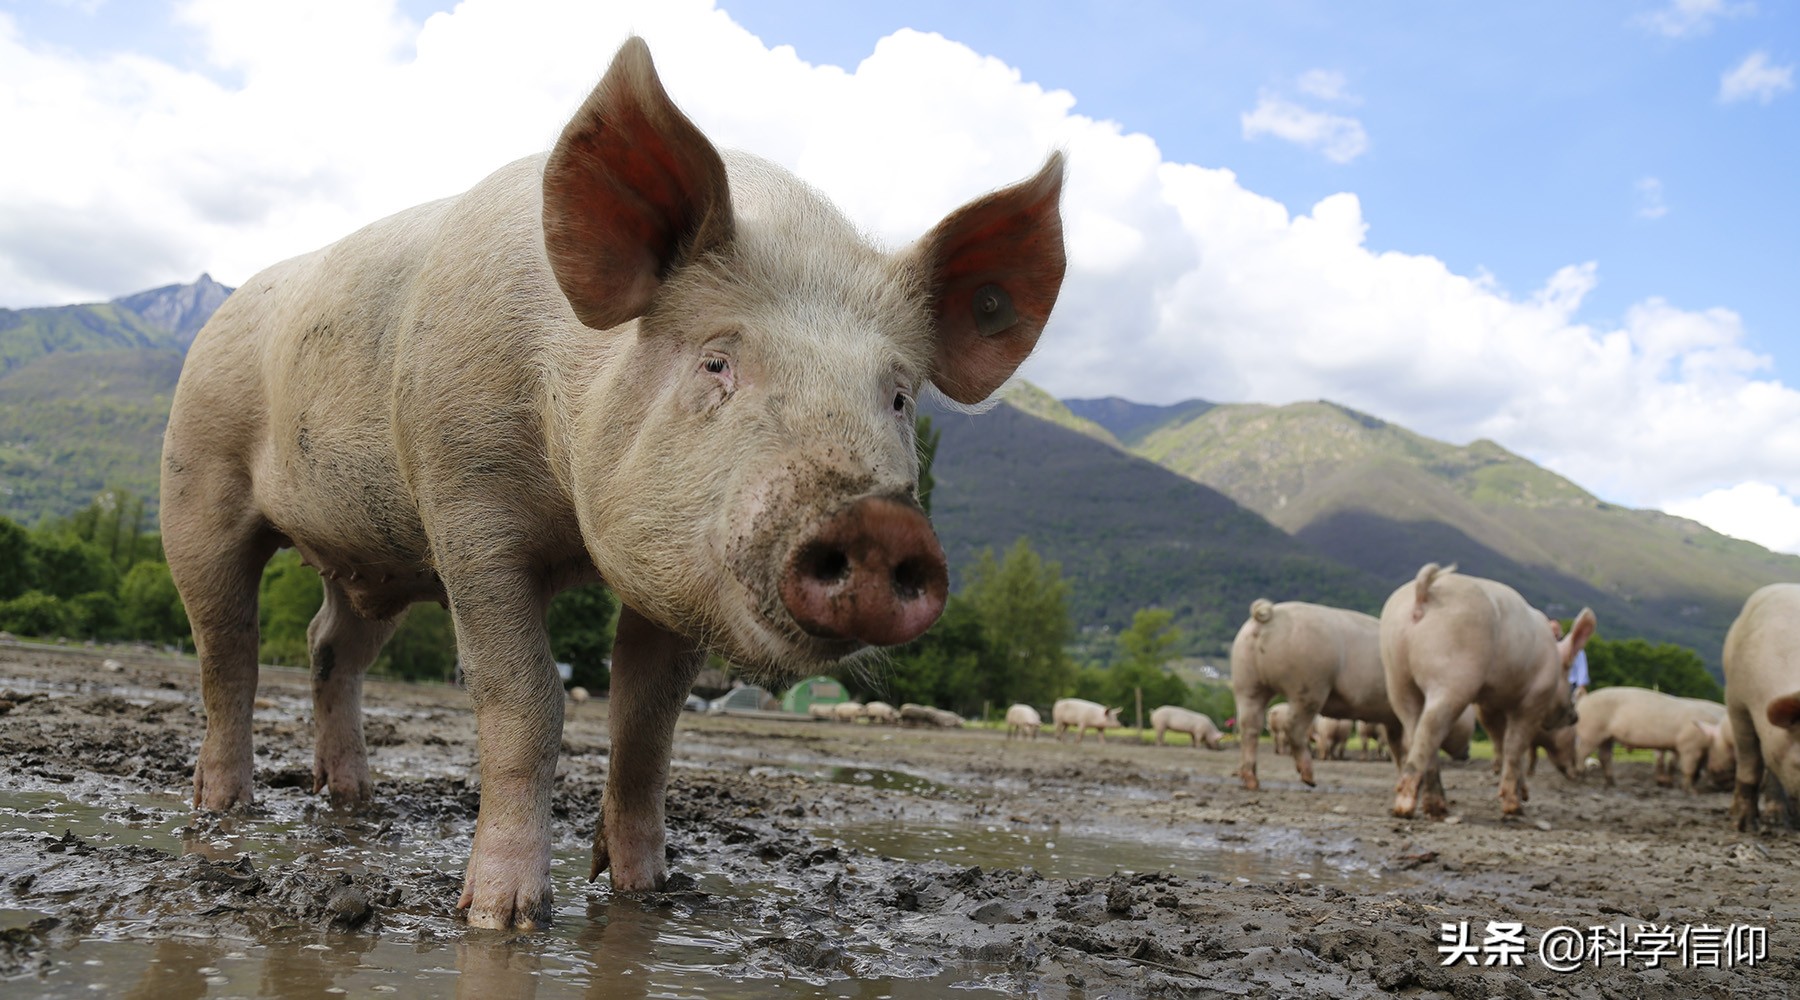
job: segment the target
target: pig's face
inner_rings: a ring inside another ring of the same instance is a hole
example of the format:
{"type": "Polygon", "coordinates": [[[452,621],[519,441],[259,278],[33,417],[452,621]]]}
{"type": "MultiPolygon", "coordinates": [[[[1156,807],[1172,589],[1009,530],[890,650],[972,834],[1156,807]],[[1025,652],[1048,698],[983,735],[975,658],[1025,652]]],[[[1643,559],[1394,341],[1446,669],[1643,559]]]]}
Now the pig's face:
{"type": "Polygon", "coordinates": [[[545,168],[544,230],[549,262],[581,328],[570,326],[577,399],[569,401],[571,488],[590,556],[624,603],[666,627],[699,639],[744,666],[782,672],[809,671],[867,646],[903,643],[923,632],[942,611],[948,585],[942,550],[914,498],[918,469],[913,423],[917,396],[929,382],[960,403],[980,402],[998,388],[1032,349],[1054,303],[1064,268],[1060,223],[1061,160],[1054,155],[1037,176],[957,209],[913,247],[892,255],[871,246],[823,198],[772,164],[733,153],[728,163],[667,99],[641,46],[628,45],[554,148],[545,168]]]}

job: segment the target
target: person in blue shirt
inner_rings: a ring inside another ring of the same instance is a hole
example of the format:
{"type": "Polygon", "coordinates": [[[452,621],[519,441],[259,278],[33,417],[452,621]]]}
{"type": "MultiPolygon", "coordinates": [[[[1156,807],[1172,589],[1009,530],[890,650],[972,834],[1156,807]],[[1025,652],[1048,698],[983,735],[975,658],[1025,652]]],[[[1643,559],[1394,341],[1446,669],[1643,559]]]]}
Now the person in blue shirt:
{"type": "MultiPolygon", "coordinates": [[[[1572,699],[1578,699],[1586,693],[1590,680],[1585,648],[1577,651],[1571,663],[1569,674],[1569,680],[1572,690],[1572,699]]],[[[1549,620],[1553,634],[1559,642],[1564,632],[1559,620],[1553,618],[1549,620]]]]}

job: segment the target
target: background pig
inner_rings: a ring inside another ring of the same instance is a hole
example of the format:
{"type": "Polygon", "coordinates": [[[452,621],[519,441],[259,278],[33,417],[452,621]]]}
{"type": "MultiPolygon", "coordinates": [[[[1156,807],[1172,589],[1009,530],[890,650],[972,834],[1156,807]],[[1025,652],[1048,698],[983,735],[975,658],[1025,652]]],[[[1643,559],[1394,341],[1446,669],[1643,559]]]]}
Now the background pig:
{"type": "MultiPolygon", "coordinates": [[[[1749,830],[1758,822],[1758,794],[1767,768],[1788,795],[1800,794],[1800,584],[1772,584],[1753,592],[1729,631],[1724,648],[1725,705],[1736,748],[1736,786],[1730,814],[1738,830],[1749,830]]],[[[1783,804],[1788,826],[1796,825],[1791,806],[1783,804]]]]}
{"type": "Polygon", "coordinates": [[[1347,755],[1347,748],[1355,726],[1355,721],[1320,715],[1314,717],[1311,736],[1315,745],[1313,752],[1321,759],[1344,760],[1347,755]]]}
{"type": "Polygon", "coordinates": [[[1081,742],[1088,728],[1096,729],[1101,744],[1105,742],[1105,729],[1121,725],[1118,708],[1106,708],[1094,702],[1081,699],[1065,698],[1055,702],[1053,706],[1053,719],[1056,729],[1056,738],[1060,742],[1066,729],[1074,729],[1077,733],[1077,743],[1081,742]]]}
{"type": "MultiPolygon", "coordinates": [[[[1268,708],[1267,713],[1267,725],[1272,737],[1274,751],[1280,754],[1290,752],[1295,742],[1290,734],[1295,710],[1290,702],[1283,702],[1268,708]]],[[[1243,731],[1244,719],[1240,708],[1238,719],[1239,731],[1243,731]]],[[[1248,787],[1256,787],[1252,782],[1248,787]]]]}
{"type": "Polygon", "coordinates": [[[1193,738],[1193,745],[1197,748],[1204,744],[1208,749],[1219,750],[1222,734],[1208,716],[1182,707],[1165,705],[1154,710],[1151,715],[1151,722],[1155,731],[1157,745],[1163,744],[1165,732],[1171,730],[1188,734],[1193,738]]]}
{"type": "Polygon", "coordinates": [[[829,721],[836,719],[836,705],[832,703],[814,702],[808,705],[808,717],[829,721]]]}
{"type": "Polygon", "coordinates": [[[1472,704],[1458,716],[1446,735],[1440,748],[1451,760],[1466,761],[1470,758],[1470,749],[1478,714],[1472,704]]]}
{"type": "MultiPolygon", "coordinates": [[[[1294,715],[1281,729],[1271,720],[1270,731],[1276,734],[1276,753],[1292,753],[1300,778],[1310,786],[1314,781],[1307,736],[1317,715],[1387,724],[1391,738],[1402,739],[1400,721],[1389,703],[1379,650],[1379,621],[1359,612],[1300,602],[1275,603],[1259,598],[1235,638],[1231,652],[1231,671],[1239,733],[1260,733],[1270,698],[1284,695],[1294,715]]],[[[1240,740],[1240,778],[1245,788],[1257,789],[1257,739],[1240,740]]]]}
{"type": "Polygon", "coordinates": [[[172,404],[162,461],[162,541],[197,639],[208,728],[195,767],[195,805],[220,810],[251,802],[258,575],[275,549],[292,545],[324,576],[324,605],[309,629],[316,729],[315,784],[343,803],[367,799],[371,789],[361,729],[361,677],[411,602],[436,599],[450,608],[478,728],[481,803],[460,904],[477,927],[539,927],[551,917],[549,795],[564,710],[543,619],[559,589],[601,579],[621,598],[610,695],[611,757],[592,863],[622,891],[654,889],[665,880],[664,800],[673,727],[708,646],[735,663],[773,675],[820,672],[865,647],[909,641],[941,613],[949,578],[940,547],[916,500],[915,397],[929,384],[955,401],[974,404],[997,390],[1035,345],[1065,270],[1060,223],[1061,157],[1053,155],[1036,177],[958,208],[915,244],[894,254],[872,245],[821,196],[770,162],[716,149],[666,96],[642,41],[630,39],[548,153],[509,164],[464,193],[382,219],[325,249],[278,264],[246,281],[195,339],[172,404]]]}
{"type": "Polygon", "coordinates": [[[893,706],[887,703],[879,701],[871,701],[864,706],[864,714],[870,720],[871,724],[892,724],[897,722],[897,713],[893,706]]]}
{"type": "Polygon", "coordinates": [[[853,723],[864,715],[864,707],[861,703],[854,701],[846,701],[836,704],[833,708],[833,717],[837,722],[853,723]]]}
{"type": "Polygon", "coordinates": [[[1706,766],[1714,734],[1726,710],[1723,704],[1697,699],[1679,697],[1639,687],[1617,686],[1592,690],[1578,702],[1579,719],[1575,727],[1577,754],[1584,759],[1590,752],[1597,756],[1606,785],[1613,786],[1612,759],[1614,743],[1644,749],[1674,751],[1675,765],[1686,791],[1693,793],[1695,779],[1706,766]],[[1715,728],[1711,731],[1701,729],[1699,722],[1715,728]]]}
{"type": "Polygon", "coordinates": [[[1042,723],[1041,716],[1034,707],[1022,704],[1015,704],[1009,707],[1005,717],[1007,728],[1007,738],[1012,739],[1016,735],[1021,738],[1035,738],[1042,723]]]}
{"type": "MultiPolygon", "coordinates": [[[[1532,747],[1526,754],[1525,772],[1527,776],[1534,775],[1539,749],[1543,749],[1559,772],[1570,780],[1580,780],[1577,769],[1576,732],[1573,725],[1565,725],[1549,731],[1539,731],[1533,735],[1532,747]]],[[[1505,756],[1504,747],[1505,735],[1495,737],[1490,729],[1490,737],[1495,752],[1490,771],[1497,776],[1501,773],[1505,756]]],[[[1487,728],[1485,720],[1481,720],[1483,727],[1487,728]]],[[[1454,729],[1451,739],[1457,738],[1454,729]]],[[[1454,759],[1467,759],[1466,751],[1464,757],[1454,759]]]]}
{"type": "Polygon", "coordinates": [[[1365,761],[1373,759],[1385,759],[1389,753],[1389,743],[1385,726],[1367,721],[1357,721],[1356,730],[1361,746],[1361,759],[1365,761]],[[1375,755],[1371,756],[1371,746],[1373,742],[1375,755]]]}
{"type": "Polygon", "coordinates": [[[933,707],[907,703],[899,708],[899,721],[903,724],[916,726],[921,725],[942,728],[960,728],[964,724],[962,718],[954,713],[933,707]]]}
{"type": "Polygon", "coordinates": [[[1500,793],[1503,815],[1517,815],[1528,795],[1521,771],[1532,741],[1507,738],[1512,734],[1532,734],[1574,721],[1567,680],[1570,661],[1592,634],[1596,620],[1590,609],[1582,610],[1568,636],[1556,640],[1549,620],[1506,585],[1429,564],[1387,600],[1380,619],[1380,645],[1390,698],[1405,727],[1405,746],[1393,810],[1396,816],[1411,816],[1422,807],[1427,816],[1440,817],[1448,812],[1436,754],[1459,717],[1473,704],[1479,707],[1498,748],[1503,747],[1500,793]]]}

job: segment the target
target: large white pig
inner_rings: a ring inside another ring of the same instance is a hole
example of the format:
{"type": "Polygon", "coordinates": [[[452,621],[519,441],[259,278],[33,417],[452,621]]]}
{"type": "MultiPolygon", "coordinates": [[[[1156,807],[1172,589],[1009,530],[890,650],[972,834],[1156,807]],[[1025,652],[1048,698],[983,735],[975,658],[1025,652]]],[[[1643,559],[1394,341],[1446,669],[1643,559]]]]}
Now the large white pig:
{"type": "MultiPolygon", "coordinates": [[[[1259,598],[1235,638],[1231,652],[1231,673],[1239,733],[1261,733],[1269,700],[1277,695],[1285,696],[1293,714],[1280,729],[1271,719],[1270,728],[1276,735],[1276,753],[1292,753],[1301,780],[1312,786],[1314,778],[1307,736],[1317,715],[1385,724],[1392,739],[1403,742],[1400,720],[1389,703],[1379,650],[1379,621],[1364,613],[1302,602],[1275,603],[1259,598]]],[[[1240,779],[1245,788],[1258,789],[1256,738],[1240,741],[1240,779]]]]}
{"type": "Polygon", "coordinates": [[[1350,739],[1354,732],[1355,722],[1347,719],[1339,719],[1323,715],[1314,717],[1311,735],[1314,745],[1313,751],[1319,759],[1332,760],[1342,760],[1346,758],[1347,749],[1350,739]]]}
{"type": "Polygon", "coordinates": [[[1096,729],[1100,743],[1105,743],[1105,732],[1107,728],[1120,726],[1119,708],[1108,708],[1084,699],[1066,698],[1057,700],[1053,705],[1052,719],[1056,729],[1056,739],[1061,742],[1066,729],[1074,729],[1077,733],[1076,743],[1080,743],[1088,729],[1096,729]]]}
{"type": "Polygon", "coordinates": [[[1511,733],[1533,734],[1575,721],[1568,682],[1569,663],[1591,636],[1596,622],[1592,610],[1582,610],[1568,636],[1558,641],[1547,618],[1507,585],[1428,564],[1387,599],[1380,621],[1380,644],[1390,700],[1405,725],[1406,743],[1393,809],[1396,816],[1413,816],[1421,807],[1427,816],[1442,817],[1448,812],[1436,753],[1460,716],[1473,704],[1479,708],[1498,749],[1503,748],[1500,793],[1503,815],[1517,815],[1529,793],[1523,778],[1524,757],[1532,747],[1531,739],[1509,739],[1511,733]]]}
{"type": "Polygon", "coordinates": [[[1709,769],[1713,738],[1726,712],[1725,705],[1701,699],[1686,698],[1638,687],[1618,686],[1590,690],[1578,703],[1579,720],[1576,726],[1576,754],[1583,759],[1591,753],[1597,756],[1605,783],[1613,786],[1612,759],[1614,743],[1636,748],[1675,752],[1675,766],[1686,791],[1693,793],[1695,779],[1703,769],[1709,769]]]}
{"type": "Polygon", "coordinates": [[[1042,723],[1040,714],[1031,706],[1023,704],[1015,704],[1009,707],[1005,717],[1008,740],[1012,739],[1016,736],[1021,739],[1029,738],[1034,740],[1042,723]]]}
{"type": "MultiPolygon", "coordinates": [[[[1728,633],[1724,648],[1725,703],[1736,750],[1736,786],[1730,815],[1739,831],[1749,830],[1758,823],[1758,797],[1766,767],[1789,797],[1800,795],[1800,583],[1767,585],[1752,594],[1728,633]]],[[[1786,821],[1793,826],[1795,818],[1789,805],[1786,821]]]]}
{"type": "Polygon", "coordinates": [[[1178,706],[1163,705],[1154,710],[1151,715],[1151,723],[1156,735],[1156,743],[1162,746],[1166,732],[1171,731],[1185,733],[1192,736],[1195,749],[1203,745],[1212,750],[1221,749],[1222,733],[1207,715],[1178,706]]]}
{"type": "Polygon", "coordinates": [[[870,720],[871,724],[892,724],[897,722],[898,714],[894,707],[888,703],[880,701],[870,701],[864,707],[864,715],[870,720]]]}
{"type": "Polygon", "coordinates": [[[892,253],[871,244],[818,193],[765,159],[716,149],[667,97],[642,41],[629,40],[548,153],[505,166],[465,193],[405,211],[248,279],[195,339],[172,404],[162,461],[162,540],[198,644],[207,729],[196,763],[194,803],[209,810],[247,805],[253,796],[251,718],[257,667],[257,579],[271,553],[290,545],[324,576],[324,605],[309,629],[316,728],[315,785],[346,803],[372,793],[361,728],[361,677],[410,603],[437,600],[449,606],[477,720],[481,802],[460,904],[478,927],[540,927],[552,914],[550,805],[563,708],[543,619],[552,596],[571,585],[602,579],[620,598],[610,711],[611,754],[592,866],[621,891],[652,890],[665,881],[664,803],[673,728],[707,649],[774,676],[821,672],[863,648],[912,640],[941,614],[949,578],[940,546],[916,500],[915,398],[929,386],[964,404],[988,398],[1032,349],[1052,309],[1064,270],[1058,154],[1032,179],[963,205],[912,246],[892,253]]]}

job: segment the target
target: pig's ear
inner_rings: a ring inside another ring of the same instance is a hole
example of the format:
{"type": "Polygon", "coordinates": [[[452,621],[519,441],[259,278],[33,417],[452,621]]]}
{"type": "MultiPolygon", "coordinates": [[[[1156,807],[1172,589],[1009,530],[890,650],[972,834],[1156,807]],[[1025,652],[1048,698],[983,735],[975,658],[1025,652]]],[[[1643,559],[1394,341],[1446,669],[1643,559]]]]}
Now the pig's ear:
{"type": "Polygon", "coordinates": [[[1766,710],[1767,717],[1770,723],[1781,728],[1790,728],[1800,721],[1800,691],[1772,699],[1766,710]]]}
{"type": "Polygon", "coordinates": [[[1563,641],[1567,644],[1568,651],[1565,658],[1572,661],[1575,653],[1583,649],[1591,638],[1597,626],[1597,619],[1592,609],[1584,608],[1574,621],[1568,634],[1563,641]]]}
{"type": "Polygon", "coordinates": [[[659,81],[646,43],[633,36],[621,47],[604,77],[565,128],[545,166],[543,221],[546,247],[555,276],[579,319],[591,328],[606,329],[641,315],[670,271],[680,263],[729,239],[733,228],[727,177],[721,156],[696,126],[672,103],[659,81]]]}
{"type": "Polygon", "coordinates": [[[1705,737],[1709,742],[1717,740],[1721,733],[1721,728],[1719,725],[1698,720],[1693,720],[1693,724],[1700,729],[1705,737]]]}
{"type": "Polygon", "coordinates": [[[969,203],[946,217],[918,245],[930,284],[936,340],[932,381],[945,396],[965,405],[982,402],[1005,382],[1033,349],[1057,299],[1066,265],[1059,205],[1063,179],[1063,156],[1054,152],[1034,177],[969,203]]]}

